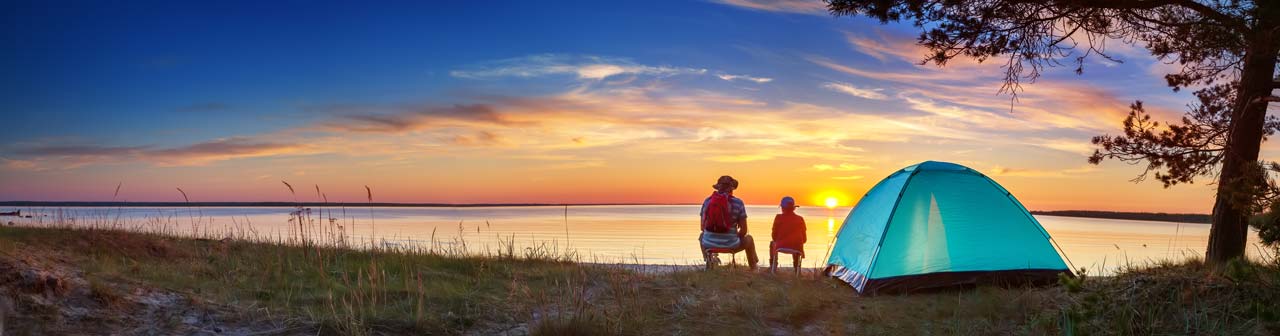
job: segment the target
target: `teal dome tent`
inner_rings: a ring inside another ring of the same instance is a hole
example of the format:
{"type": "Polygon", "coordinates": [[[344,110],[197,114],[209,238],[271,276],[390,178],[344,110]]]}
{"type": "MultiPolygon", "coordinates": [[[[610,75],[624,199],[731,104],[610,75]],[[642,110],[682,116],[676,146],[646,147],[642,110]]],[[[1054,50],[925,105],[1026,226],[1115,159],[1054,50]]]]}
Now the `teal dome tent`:
{"type": "Polygon", "coordinates": [[[952,163],[927,161],[901,169],[882,180],[868,191],[845,220],[836,236],[828,262],[827,273],[852,285],[859,293],[904,292],[988,283],[1006,284],[1049,283],[1056,281],[1057,274],[1070,272],[1048,234],[1030,213],[1005,189],[986,176],[972,169],[952,163]]]}

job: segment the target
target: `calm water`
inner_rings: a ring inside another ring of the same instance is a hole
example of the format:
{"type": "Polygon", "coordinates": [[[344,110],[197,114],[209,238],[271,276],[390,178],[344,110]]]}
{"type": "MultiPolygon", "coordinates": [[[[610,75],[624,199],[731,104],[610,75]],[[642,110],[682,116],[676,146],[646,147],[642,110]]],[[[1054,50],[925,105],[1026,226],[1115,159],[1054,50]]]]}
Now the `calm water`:
{"type": "MultiPolygon", "coordinates": [[[[305,228],[310,236],[343,236],[350,241],[368,245],[373,241],[388,245],[463,249],[471,253],[492,253],[506,241],[513,241],[518,249],[539,246],[559,251],[574,250],[586,261],[661,264],[696,264],[700,262],[696,239],[698,232],[698,205],[663,205],[659,206],[579,206],[559,207],[399,208],[315,208],[303,216],[315,220],[305,228]]],[[[1092,274],[1109,273],[1121,264],[1140,264],[1163,259],[1181,260],[1189,256],[1201,256],[1207,242],[1209,225],[1164,222],[1037,216],[1075,266],[1088,268],[1092,274]]],[[[296,238],[298,227],[290,222],[291,207],[216,207],[210,208],[94,208],[21,209],[37,215],[30,219],[0,218],[26,225],[50,225],[59,221],[79,226],[108,225],[185,235],[254,237],[274,240],[296,238]]],[[[824,263],[828,246],[850,208],[832,209],[805,207],[797,210],[808,223],[807,266],[816,267],[824,263]]],[[[778,208],[770,206],[748,206],[749,227],[761,252],[762,263],[767,263],[767,249],[772,218],[778,208]]],[[[1271,258],[1261,247],[1255,232],[1250,238],[1249,255],[1256,258],[1271,258]]]]}

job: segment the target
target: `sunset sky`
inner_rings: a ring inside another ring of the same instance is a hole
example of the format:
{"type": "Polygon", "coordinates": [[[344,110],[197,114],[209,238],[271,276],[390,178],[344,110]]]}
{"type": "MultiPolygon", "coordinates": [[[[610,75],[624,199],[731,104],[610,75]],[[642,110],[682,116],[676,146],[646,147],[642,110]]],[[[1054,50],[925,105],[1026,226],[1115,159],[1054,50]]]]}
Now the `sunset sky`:
{"type": "MultiPolygon", "coordinates": [[[[802,204],[817,204],[830,193],[849,205],[880,179],[899,168],[925,160],[951,161],[982,171],[1004,185],[1032,210],[1084,209],[1207,213],[1212,206],[1211,180],[1164,190],[1157,182],[1130,183],[1142,168],[1121,163],[1087,164],[1091,136],[1118,133],[1129,103],[1139,99],[1166,121],[1181,114],[1192,95],[1167,89],[1161,76],[1178,68],[1154,59],[1142,48],[1111,41],[1105,50],[1124,63],[1092,58],[1078,76],[1071,65],[1051,69],[1012,103],[1008,94],[999,94],[1002,61],[957,60],[944,68],[916,65],[925,52],[913,43],[918,30],[906,24],[883,25],[865,18],[832,18],[818,1],[555,2],[421,1],[382,6],[293,1],[191,4],[134,1],[69,3],[42,1],[6,5],[0,100],[5,128],[0,134],[0,200],[103,201],[122,183],[119,201],[180,201],[179,186],[195,201],[292,201],[281,180],[306,190],[298,198],[313,201],[315,184],[333,201],[364,201],[366,184],[380,202],[502,203],[699,203],[719,175],[731,174],[742,182],[738,195],[751,204],[774,204],[782,195],[796,196],[802,204]]],[[[1276,151],[1266,144],[1263,158],[1276,151]]]]}

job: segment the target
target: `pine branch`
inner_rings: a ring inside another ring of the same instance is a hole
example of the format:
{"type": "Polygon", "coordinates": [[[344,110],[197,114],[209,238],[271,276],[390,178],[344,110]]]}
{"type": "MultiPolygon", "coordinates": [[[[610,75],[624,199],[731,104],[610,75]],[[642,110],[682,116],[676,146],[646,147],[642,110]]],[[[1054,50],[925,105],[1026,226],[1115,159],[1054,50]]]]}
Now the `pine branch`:
{"type": "Polygon", "coordinates": [[[1191,0],[1086,0],[1078,2],[1085,7],[1113,9],[1132,9],[1147,10],[1154,9],[1166,6],[1175,6],[1194,11],[1204,17],[1217,22],[1222,25],[1236,30],[1240,33],[1244,33],[1250,30],[1246,22],[1237,17],[1223,13],[1207,5],[1191,0]]]}

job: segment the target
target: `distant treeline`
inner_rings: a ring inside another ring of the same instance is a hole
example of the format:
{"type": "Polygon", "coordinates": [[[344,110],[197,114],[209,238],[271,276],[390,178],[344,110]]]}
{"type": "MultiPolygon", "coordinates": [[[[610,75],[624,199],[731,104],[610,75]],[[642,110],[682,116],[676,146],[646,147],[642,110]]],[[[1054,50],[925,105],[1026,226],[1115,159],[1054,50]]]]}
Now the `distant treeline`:
{"type": "Polygon", "coordinates": [[[1165,213],[1123,212],[1099,211],[1075,210],[1066,210],[1062,211],[1032,211],[1032,214],[1039,215],[1097,218],[1132,220],[1159,221],[1190,223],[1208,224],[1212,223],[1210,214],[1187,214],[1165,213]]]}
{"type": "MultiPolygon", "coordinates": [[[[2,201],[0,205],[0,209],[9,208],[42,207],[293,207],[297,206],[306,207],[364,207],[369,206],[380,207],[539,207],[633,205],[678,205],[676,204],[642,204],[626,203],[604,204],[564,204],[542,203],[507,203],[473,204],[423,203],[399,203],[333,202],[328,203],[314,202],[149,202],[56,202],[34,201],[2,201]]],[[[1211,217],[1207,214],[1184,214],[1069,210],[1062,211],[1032,211],[1031,214],[1057,216],[1158,221],[1211,224],[1211,217]]]]}
{"type": "Polygon", "coordinates": [[[331,202],[327,203],[317,202],[164,202],[56,202],[34,201],[4,201],[0,203],[0,208],[27,207],[293,207],[297,206],[306,207],[335,207],[339,206],[360,207],[370,206],[379,207],[496,207],[500,206],[509,207],[564,206],[596,206],[619,205],[661,205],[659,204],[565,204],[543,203],[509,203],[475,204],[423,203],[351,202],[331,202]]]}

